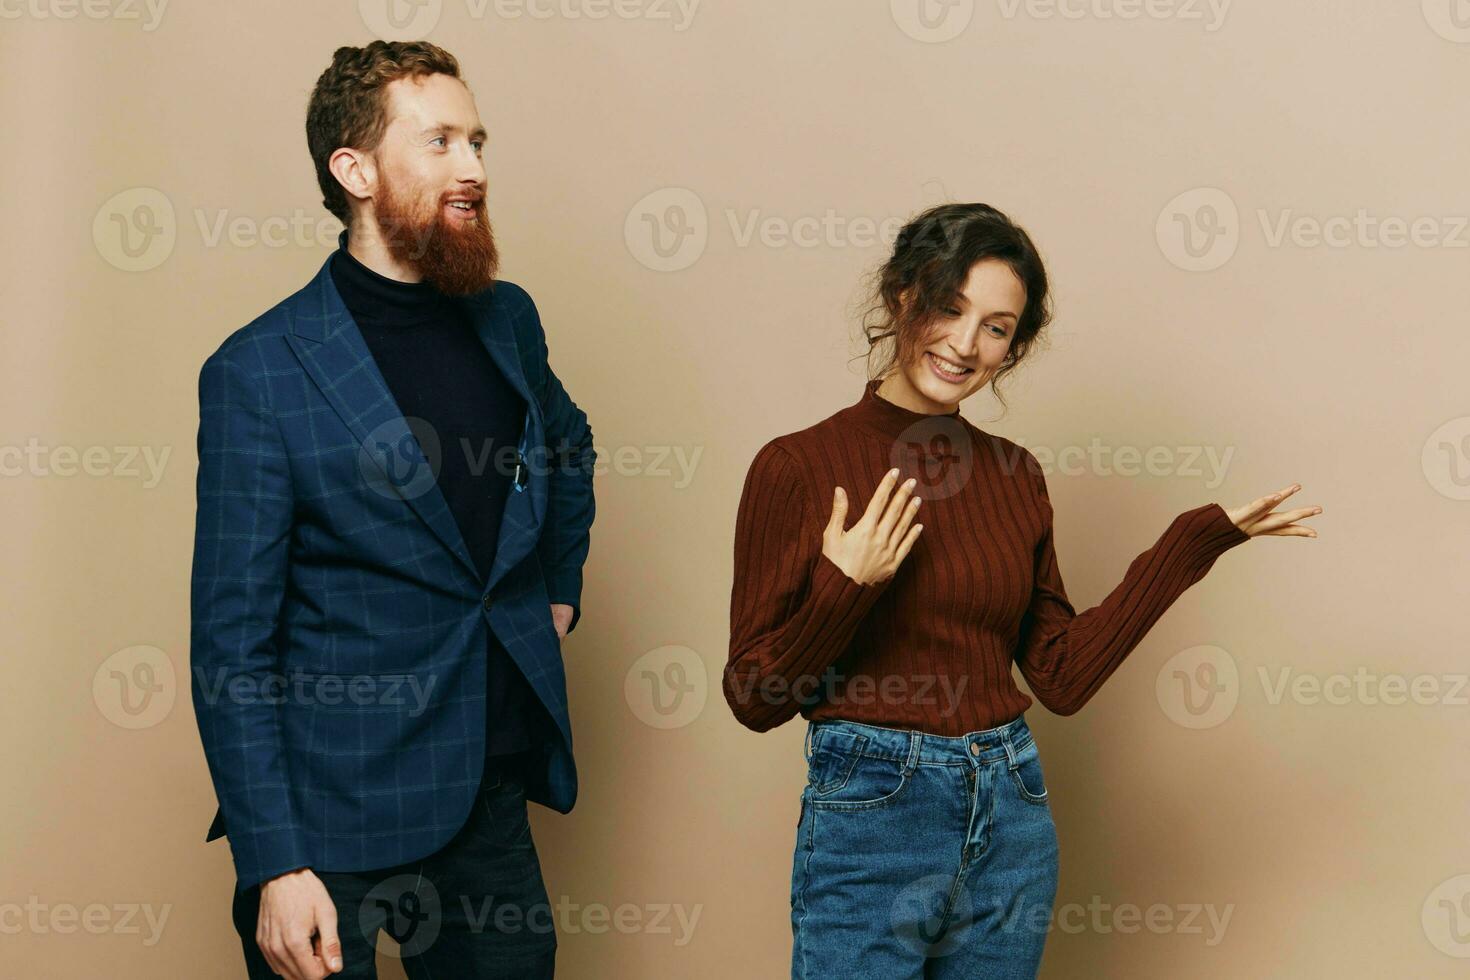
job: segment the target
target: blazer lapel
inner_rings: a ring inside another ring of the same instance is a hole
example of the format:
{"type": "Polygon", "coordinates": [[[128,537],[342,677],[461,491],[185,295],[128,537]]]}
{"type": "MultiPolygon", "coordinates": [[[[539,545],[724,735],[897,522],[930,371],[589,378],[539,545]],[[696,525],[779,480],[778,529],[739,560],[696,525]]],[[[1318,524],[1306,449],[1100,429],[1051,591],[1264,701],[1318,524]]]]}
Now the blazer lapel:
{"type": "Polygon", "coordinates": [[[546,513],[548,462],[544,449],[544,424],[539,400],[531,390],[525,375],[513,323],[503,304],[497,301],[493,290],[486,290],[463,301],[479,337],[502,374],[525,401],[527,408],[518,452],[523,464],[522,489],[513,488],[508,495],[501,522],[495,557],[486,585],[491,588],[532,550],[539,539],[541,525],[546,513]]]}
{"type": "Polygon", "coordinates": [[[311,378],[359,442],[359,469],[374,491],[403,498],[462,563],[476,581],[480,578],[458,527],[418,441],[400,411],[361,334],[336,289],[329,270],[331,257],[304,290],[295,309],[288,341],[311,378]]]}
{"type": "Polygon", "coordinates": [[[490,290],[462,300],[476,332],[501,373],[526,402],[527,408],[518,451],[525,463],[521,489],[511,488],[504,508],[494,562],[488,575],[482,580],[418,441],[402,414],[365,341],[331,280],[329,257],[296,302],[288,341],[310,376],[359,442],[359,462],[365,478],[375,490],[404,499],[487,592],[535,547],[546,510],[548,460],[543,450],[544,428],[540,404],[527,385],[511,319],[490,290]]]}

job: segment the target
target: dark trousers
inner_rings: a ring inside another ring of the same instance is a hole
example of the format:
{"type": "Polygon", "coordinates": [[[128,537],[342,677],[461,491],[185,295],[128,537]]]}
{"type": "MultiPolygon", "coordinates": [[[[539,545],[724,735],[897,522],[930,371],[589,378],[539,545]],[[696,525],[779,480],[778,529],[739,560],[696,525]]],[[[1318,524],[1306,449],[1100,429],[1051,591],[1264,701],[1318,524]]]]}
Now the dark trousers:
{"type": "MultiPolygon", "coordinates": [[[[401,956],[409,980],[496,980],[553,978],[556,943],[552,912],[529,827],[521,757],[490,758],[477,799],[465,826],[440,850],[422,860],[368,872],[317,871],[337,909],[339,937],[343,948],[343,971],[332,978],[377,978],[375,958],[379,929],[399,943],[393,955],[401,956]]],[[[274,975],[254,941],[259,907],[259,886],[236,891],[233,914],[251,980],[270,980],[274,975]]]]}

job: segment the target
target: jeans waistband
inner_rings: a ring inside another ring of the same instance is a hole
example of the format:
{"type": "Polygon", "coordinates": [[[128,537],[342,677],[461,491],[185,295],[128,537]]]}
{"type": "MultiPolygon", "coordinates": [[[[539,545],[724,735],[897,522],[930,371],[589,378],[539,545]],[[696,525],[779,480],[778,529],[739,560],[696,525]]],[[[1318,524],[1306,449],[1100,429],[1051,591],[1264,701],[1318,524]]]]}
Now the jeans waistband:
{"type": "Polygon", "coordinates": [[[957,765],[1006,760],[1014,768],[1017,754],[1034,740],[1022,715],[1003,725],[958,736],[941,736],[910,730],[889,728],[844,720],[829,720],[809,722],[805,751],[807,761],[823,745],[847,752],[905,763],[909,769],[919,764],[957,765]]]}

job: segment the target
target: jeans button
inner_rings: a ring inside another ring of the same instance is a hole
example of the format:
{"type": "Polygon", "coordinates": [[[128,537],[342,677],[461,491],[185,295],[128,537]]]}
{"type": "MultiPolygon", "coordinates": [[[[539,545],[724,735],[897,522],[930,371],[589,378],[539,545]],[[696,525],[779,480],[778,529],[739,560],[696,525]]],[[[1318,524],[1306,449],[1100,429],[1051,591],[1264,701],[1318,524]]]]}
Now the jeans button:
{"type": "Polygon", "coordinates": [[[970,751],[973,756],[978,756],[981,752],[981,748],[979,743],[971,743],[970,747],[970,751]]]}

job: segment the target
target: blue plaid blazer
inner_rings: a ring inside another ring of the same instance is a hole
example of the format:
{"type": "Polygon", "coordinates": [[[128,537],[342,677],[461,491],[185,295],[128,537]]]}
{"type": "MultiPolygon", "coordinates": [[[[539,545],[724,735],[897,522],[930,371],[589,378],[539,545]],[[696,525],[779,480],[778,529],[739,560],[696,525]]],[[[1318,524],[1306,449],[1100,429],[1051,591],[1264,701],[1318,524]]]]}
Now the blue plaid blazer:
{"type": "Polygon", "coordinates": [[[475,800],[484,758],[487,629],[503,643],[555,720],[559,737],[543,747],[527,797],[560,812],[571,811],[577,790],[563,663],[549,605],[571,604],[575,628],[594,512],[592,430],[549,366],[545,336],[534,303],[525,291],[507,280],[463,301],[492,359],[529,405],[493,566],[482,580],[434,477],[434,434],[404,418],[324,265],[306,286],[224,340],[200,370],[196,533],[192,567],[190,660],[193,703],[219,808],[206,839],[228,836],[241,889],[292,869],[365,870],[411,861],[437,850],[462,827],[475,800]]]}

